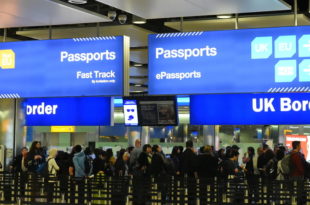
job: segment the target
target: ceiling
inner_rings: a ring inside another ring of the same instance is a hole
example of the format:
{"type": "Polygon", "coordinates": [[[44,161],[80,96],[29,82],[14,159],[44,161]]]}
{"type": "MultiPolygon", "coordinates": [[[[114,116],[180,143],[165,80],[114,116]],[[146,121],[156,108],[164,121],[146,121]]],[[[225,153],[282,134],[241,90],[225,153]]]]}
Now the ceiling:
{"type": "MultiPolygon", "coordinates": [[[[50,38],[50,33],[52,39],[123,35],[129,36],[131,45],[130,58],[131,63],[130,72],[130,92],[147,92],[148,76],[148,54],[147,50],[148,40],[148,35],[154,33],[177,32],[181,31],[181,26],[180,17],[185,17],[182,26],[182,31],[199,31],[235,29],[235,18],[225,19],[218,19],[215,15],[222,14],[239,13],[238,24],[239,29],[268,27],[291,26],[294,24],[294,16],[289,5],[279,0],[155,0],[151,1],[145,0],[88,0],[88,4],[84,5],[69,5],[66,0],[1,0],[0,13],[0,28],[7,27],[7,36],[5,41],[30,40],[38,39],[41,40],[50,38]],[[106,16],[108,10],[115,10],[118,14],[125,14],[129,17],[127,21],[123,26],[118,22],[117,18],[112,22],[106,16]],[[140,16],[148,19],[146,24],[140,25],[136,25],[131,22],[132,15],[140,16]]],[[[310,16],[308,11],[304,13],[305,9],[308,5],[303,5],[299,8],[298,25],[310,25],[310,16]]],[[[0,43],[4,40],[3,37],[4,30],[0,30],[0,43]]],[[[288,3],[291,0],[284,0],[288,3]]]]}
{"type": "MultiPolygon", "coordinates": [[[[288,26],[294,26],[294,14],[281,14],[283,15],[262,16],[248,17],[244,17],[238,18],[238,29],[255,28],[279,27],[288,26]]],[[[223,19],[218,19],[214,19],[204,20],[196,20],[184,21],[182,27],[184,32],[197,31],[202,31],[223,30],[228,30],[235,29],[235,22],[236,22],[235,18],[223,19]]],[[[303,25],[310,25],[310,19],[302,14],[298,14],[298,25],[302,26],[303,25]]],[[[180,31],[180,21],[174,21],[172,22],[165,22],[166,26],[180,31]]]]}
{"type": "Polygon", "coordinates": [[[72,24],[82,23],[101,22],[106,22],[110,21],[106,16],[91,12],[81,8],[55,0],[1,0],[0,13],[0,28],[24,27],[33,26],[55,25],[72,24]]]}
{"type": "Polygon", "coordinates": [[[202,16],[224,14],[245,13],[289,10],[291,7],[278,0],[95,0],[97,1],[120,9],[143,18],[149,19],[168,18],[177,17],[198,16],[202,16]]]}

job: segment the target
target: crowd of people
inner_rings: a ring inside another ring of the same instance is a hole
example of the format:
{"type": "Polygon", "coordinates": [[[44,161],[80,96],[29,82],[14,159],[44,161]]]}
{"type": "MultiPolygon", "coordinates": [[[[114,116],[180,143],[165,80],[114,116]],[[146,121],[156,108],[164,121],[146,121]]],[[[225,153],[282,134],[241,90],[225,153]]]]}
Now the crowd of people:
{"type": "Polygon", "coordinates": [[[208,145],[202,147],[196,151],[192,141],[187,141],[185,148],[178,146],[173,147],[172,153],[168,155],[164,154],[160,146],[146,144],[141,146],[141,140],[135,140],[135,146],[119,150],[115,156],[111,148],[106,150],[100,149],[91,150],[90,148],[82,149],[81,145],[74,146],[71,153],[67,153],[53,148],[46,152],[42,147],[39,141],[33,142],[29,150],[25,147],[21,149],[20,155],[16,156],[11,164],[11,170],[16,173],[21,173],[22,176],[29,175],[43,174],[48,171],[49,176],[53,176],[48,180],[52,183],[57,179],[64,177],[72,176],[78,180],[98,175],[111,176],[138,176],[159,178],[159,177],[172,175],[176,177],[181,177],[185,176],[189,178],[212,179],[216,177],[224,179],[230,176],[239,177],[243,176],[249,181],[250,191],[254,192],[259,178],[267,181],[291,179],[296,180],[302,180],[310,175],[309,164],[301,152],[301,146],[299,141],[293,142],[293,149],[288,151],[286,147],[282,146],[271,149],[268,145],[264,144],[256,150],[252,147],[248,147],[247,152],[241,157],[239,157],[239,147],[235,145],[224,148],[217,151],[213,147],[208,145]],[[241,158],[242,163],[239,164],[241,158]]]}

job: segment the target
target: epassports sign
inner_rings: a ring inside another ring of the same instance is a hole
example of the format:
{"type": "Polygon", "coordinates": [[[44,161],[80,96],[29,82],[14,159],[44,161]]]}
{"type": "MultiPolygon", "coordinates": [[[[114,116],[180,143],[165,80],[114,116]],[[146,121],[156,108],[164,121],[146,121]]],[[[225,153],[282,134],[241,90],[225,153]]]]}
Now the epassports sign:
{"type": "Polygon", "coordinates": [[[112,114],[111,97],[78,97],[76,98],[70,97],[66,98],[32,98],[26,99],[22,102],[25,118],[25,125],[28,126],[104,126],[102,125],[110,126],[112,122],[113,117],[112,119],[111,112],[112,114]]]}
{"type": "Polygon", "coordinates": [[[224,31],[197,32],[181,33],[159,34],[149,34],[149,94],[155,95],[160,94],[195,94],[218,93],[242,93],[265,92],[306,92],[310,90],[310,26],[303,26],[299,27],[266,28],[262,29],[248,29],[224,31]]]}
{"type": "Polygon", "coordinates": [[[125,43],[126,37],[119,36],[115,37],[102,37],[50,40],[45,40],[16,42],[0,43],[0,98],[33,97],[49,97],[78,96],[123,95],[124,91],[124,68],[126,64],[124,53],[127,47],[125,43]]]}
{"type": "Polygon", "coordinates": [[[223,94],[201,95],[192,95],[190,101],[190,123],[194,125],[261,125],[276,124],[280,125],[289,124],[310,124],[310,93],[271,93],[269,94],[223,94]]]}

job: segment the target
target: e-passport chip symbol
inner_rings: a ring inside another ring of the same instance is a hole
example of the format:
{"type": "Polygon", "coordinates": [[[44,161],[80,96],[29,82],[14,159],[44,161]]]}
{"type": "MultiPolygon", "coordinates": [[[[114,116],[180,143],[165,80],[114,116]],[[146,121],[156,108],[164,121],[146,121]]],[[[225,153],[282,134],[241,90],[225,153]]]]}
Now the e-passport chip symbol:
{"type": "Polygon", "coordinates": [[[9,49],[10,50],[0,50],[0,68],[5,69],[14,69],[15,67],[15,55],[14,51],[9,49]]]}

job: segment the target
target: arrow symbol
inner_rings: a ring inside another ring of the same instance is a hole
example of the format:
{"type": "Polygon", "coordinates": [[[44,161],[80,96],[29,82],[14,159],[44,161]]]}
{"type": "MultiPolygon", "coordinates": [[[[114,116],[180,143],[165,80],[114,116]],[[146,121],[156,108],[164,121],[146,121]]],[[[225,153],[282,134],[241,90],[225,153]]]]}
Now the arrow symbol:
{"type": "Polygon", "coordinates": [[[304,44],[304,47],[309,49],[310,51],[310,40],[308,40],[308,44],[304,44]]]}

